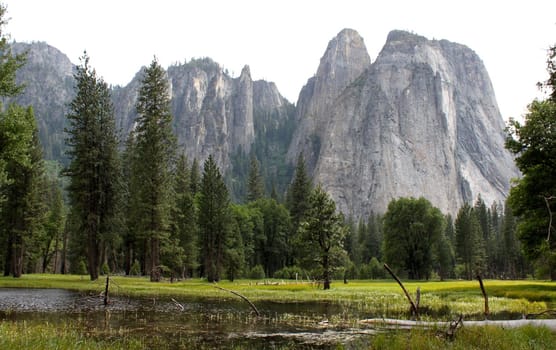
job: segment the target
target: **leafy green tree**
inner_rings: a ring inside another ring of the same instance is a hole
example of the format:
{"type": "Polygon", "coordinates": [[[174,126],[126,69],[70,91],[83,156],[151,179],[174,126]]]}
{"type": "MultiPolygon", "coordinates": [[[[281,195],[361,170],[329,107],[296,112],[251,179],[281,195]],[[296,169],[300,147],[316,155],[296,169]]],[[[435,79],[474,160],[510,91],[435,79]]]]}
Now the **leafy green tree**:
{"type": "Polygon", "coordinates": [[[136,149],[138,160],[134,165],[135,175],[138,179],[139,215],[139,233],[145,243],[145,271],[150,274],[151,282],[159,281],[161,276],[161,247],[169,235],[171,219],[173,179],[171,169],[175,159],[176,139],[172,129],[172,123],[173,117],[170,110],[170,96],[167,78],[165,72],[155,58],[150,65],[144,70],[136,104],[136,109],[138,114],[136,132],[136,149]]]}
{"type": "Polygon", "coordinates": [[[309,207],[305,214],[304,220],[300,227],[300,236],[301,242],[304,242],[303,253],[301,260],[306,267],[311,268],[317,266],[322,274],[323,286],[325,290],[330,289],[330,285],[334,270],[339,267],[343,267],[347,258],[347,254],[344,249],[345,230],[342,218],[336,211],[335,203],[319,184],[311,193],[308,203],[309,207]]]}
{"type": "Polygon", "coordinates": [[[410,279],[418,279],[429,278],[433,260],[433,245],[441,236],[443,228],[443,216],[439,209],[435,208],[429,201],[422,197],[418,199],[412,198],[401,198],[390,202],[384,218],[384,258],[389,265],[405,272],[410,279]]]}
{"type": "Polygon", "coordinates": [[[550,274],[551,279],[556,280],[556,242],[554,238],[556,231],[553,218],[556,207],[556,44],[549,49],[547,61],[548,80],[544,83],[539,83],[540,87],[545,89],[549,94],[549,98],[542,100],[535,100],[529,105],[524,124],[511,118],[507,130],[506,148],[516,155],[515,162],[523,176],[519,179],[511,189],[507,204],[511,207],[513,213],[517,219],[517,232],[526,256],[530,259],[545,265],[550,274]]]}
{"type": "Polygon", "coordinates": [[[291,228],[289,214],[286,208],[275,200],[267,198],[263,198],[249,204],[262,214],[262,220],[263,224],[262,233],[259,229],[255,231],[254,241],[255,245],[256,264],[262,264],[265,272],[266,276],[273,276],[276,271],[287,265],[287,256],[291,255],[291,249],[287,239],[291,228]]]}
{"type": "Polygon", "coordinates": [[[521,125],[518,121],[510,120],[510,133],[505,146],[516,155],[516,163],[523,175],[511,189],[508,203],[514,214],[518,219],[517,230],[525,252],[530,259],[536,260],[542,257],[548,264],[552,279],[556,279],[556,241],[554,237],[556,233],[555,224],[550,220],[556,210],[556,101],[548,99],[544,101],[533,101],[529,106],[529,111],[525,118],[525,124],[521,125]]]}
{"type": "Polygon", "coordinates": [[[458,212],[455,222],[455,242],[456,258],[458,262],[463,265],[464,277],[470,280],[474,278],[476,274],[481,274],[485,272],[486,256],[483,236],[479,220],[473,208],[467,202],[458,212]]]}
{"type": "Polygon", "coordinates": [[[113,231],[119,205],[117,200],[118,196],[120,175],[113,107],[108,86],[89,65],[89,58],[86,53],[81,59],[82,64],[78,66],[74,76],[76,83],[76,95],[70,104],[67,116],[69,126],[66,130],[68,137],[66,141],[69,147],[70,164],[65,173],[70,177],[69,195],[71,205],[75,215],[78,231],[86,237],[87,261],[87,266],[91,280],[97,280],[102,261],[101,256],[109,243],[113,243],[116,235],[113,231]]]}
{"type": "Polygon", "coordinates": [[[263,197],[264,195],[264,184],[262,176],[260,170],[259,163],[255,155],[252,155],[251,157],[248,177],[247,190],[247,202],[252,202],[263,197]]]}
{"type": "Polygon", "coordinates": [[[230,230],[231,216],[229,194],[219,169],[211,154],[205,162],[202,176],[198,202],[199,200],[199,224],[202,260],[202,269],[208,281],[211,282],[219,281],[224,270],[225,254],[225,250],[230,230]]]}

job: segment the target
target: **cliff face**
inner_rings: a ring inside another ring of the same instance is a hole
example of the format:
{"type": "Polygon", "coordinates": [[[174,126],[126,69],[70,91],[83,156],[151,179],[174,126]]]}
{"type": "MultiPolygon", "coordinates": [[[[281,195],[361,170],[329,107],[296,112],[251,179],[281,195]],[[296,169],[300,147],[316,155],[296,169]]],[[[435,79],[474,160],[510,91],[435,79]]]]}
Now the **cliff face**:
{"type": "Polygon", "coordinates": [[[327,137],[326,124],[328,120],[328,112],[344,89],[367,69],[370,65],[370,59],[362,37],[356,31],[349,29],[344,29],[333,39],[329,43],[324,55],[321,59],[316,75],[308,81],[301,91],[298,100],[296,114],[296,121],[299,126],[294,134],[288,153],[288,159],[293,162],[302,151],[309,168],[313,168],[318,160],[321,144],[327,137]]]}
{"type": "MultiPolygon", "coordinates": [[[[253,82],[247,65],[242,71],[240,77],[232,78],[224,72],[222,68],[210,59],[206,58],[192,61],[188,63],[169,67],[167,71],[171,97],[172,111],[174,118],[174,126],[180,147],[184,148],[190,159],[197,158],[202,161],[212,153],[220,167],[226,170],[230,164],[230,154],[238,148],[248,153],[254,140],[253,111],[253,82]]],[[[134,80],[126,87],[115,89],[114,94],[114,102],[117,118],[122,128],[128,132],[133,129],[135,118],[135,101],[142,74],[138,74],[134,80]]]]}
{"type": "MultiPolygon", "coordinates": [[[[341,92],[321,118],[324,130],[316,163],[312,169],[315,182],[321,182],[336,201],[340,210],[356,217],[368,215],[371,211],[384,212],[392,199],[404,196],[425,197],[444,212],[455,213],[463,203],[474,200],[479,194],[486,202],[503,201],[509,190],[509,179],[518,175],[510,154],[504,149],[503,120],[498,110],[494,94],[487,72],[478,56],[467,47],[446,41],[431,41],[419,36],[399,31],[390,33],[383,49],[374,63],[341,92]]],[[[294,154],[305,149],[289,150],[294,154]]]]}
{"type": "Polygon", "coordinates": [[[16,100],[21,105],[33,107],[36,118],[45,158],[65,160],[64,142],[65,138],[64,131],[66,124],[65,116],[68,105],[74,96],[73,85],[74,81],[73,77],[74,67],[67,56],[54,47],[42,42],[37,42],[32,44],[20,43],[13,43],[12,48],[15,53],[27,52],[27,63],[17,72],[16,79],[25,84],[25,89],[22,95],[18,96],[16,100]]]}

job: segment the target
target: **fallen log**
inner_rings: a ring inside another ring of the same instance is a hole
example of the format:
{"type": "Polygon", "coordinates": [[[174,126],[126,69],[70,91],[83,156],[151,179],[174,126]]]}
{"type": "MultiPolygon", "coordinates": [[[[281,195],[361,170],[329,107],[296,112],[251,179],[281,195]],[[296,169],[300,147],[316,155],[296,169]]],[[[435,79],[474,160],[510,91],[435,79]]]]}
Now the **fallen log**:
{"type": "MultiPolygon", "coordinates": [[[[361,324],[373,326],[378,328],[393,329],[423,329],[446,328],[450,327],[451,322],[437,321],[415,321],[411,320],[389,319],[375,318],[373,319],[368,319],[360,320],[361,324]]],[[[529,326],[546,327],[552,331],[556,331],[556,319],[520,319],[518,320],[494,320],[472,321],[462,321],[460,322],[462,326],[474,327],[481,326],[495,326],[503,328],[516,328],[531,325],[529,326]]]]}

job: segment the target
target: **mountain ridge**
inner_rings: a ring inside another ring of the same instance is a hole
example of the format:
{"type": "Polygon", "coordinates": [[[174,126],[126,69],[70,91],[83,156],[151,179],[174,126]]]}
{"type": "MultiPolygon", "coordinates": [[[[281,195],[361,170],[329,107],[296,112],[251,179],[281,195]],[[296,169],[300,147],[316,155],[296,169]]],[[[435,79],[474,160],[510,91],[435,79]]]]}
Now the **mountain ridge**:
{"type": "MultiPolygon", "coordinates": [[[[212,153],[223,171],[230,174],[232,188],[245,174],[245,158],[250,154],[257,155],[270,182],[281,181],[286,185],[296,158],[303,153],[314,180],[323,184],[346,215],[363,218],[373,212],[383,212],[391,199],[403,196],[424,196],[443,211],[454,214],[462,204],[473,200],[480,194],[487,203],[503,201],[508,192],[510,179],[519,176],[512,158],[504,148],[504,125],[486,69],[477,54],[464,45],[444,40],[433,40],[408,32],[396,30],[389,32],[383,49],[372,63],[362,38],[354,29],[344,29],[329,42],[316,71],[301,90],[295,106],[282,96],[274,83],[252,79],[249,66],[245,66],[238,77],[231,77],[220,65],[209,58],[197,59],[168,67],[167,72],[172,98],[172,109],[178,142],[190,159],[196,158],[201,161],[212,153]]],[[[41,65],[32,63],[33,69],[24,71],[19,78],[30,82],[27,86],[61,86],[50,90],[59,92],[44,97],[45,91],[36,89],[23,98],[27,105],[58,95],[56,108],[49,110],[46,102],[35,108],[43,142],[51,151],[44,153],[53,158],[60,155],[60,124],[63,120],[63,102],[71,101],[73,85],[68,91],[68,60],[40,44],[16,44],[30,47],[30,62],[40,55],[57,57],[64,72],[57,81],[53,76],[46,85],[37,79],[41,65]]],[[[139,72],[127,85],[112,87],[117,126],[125,136],[134,127],[134,103],[141,76],[139,72]]]]}

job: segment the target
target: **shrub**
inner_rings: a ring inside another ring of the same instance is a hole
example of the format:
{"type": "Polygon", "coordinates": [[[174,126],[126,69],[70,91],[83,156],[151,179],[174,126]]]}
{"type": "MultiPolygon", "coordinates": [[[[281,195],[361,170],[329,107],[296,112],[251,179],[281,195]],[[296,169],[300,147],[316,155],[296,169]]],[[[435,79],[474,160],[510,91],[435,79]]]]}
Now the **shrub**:
{"type": "Polygon", "coordinates": [[[249,272],[248,277],[251,279],[264,279],[265,277],[265,273],[263,267],[260,265],[255,265],[249,272]]]}

